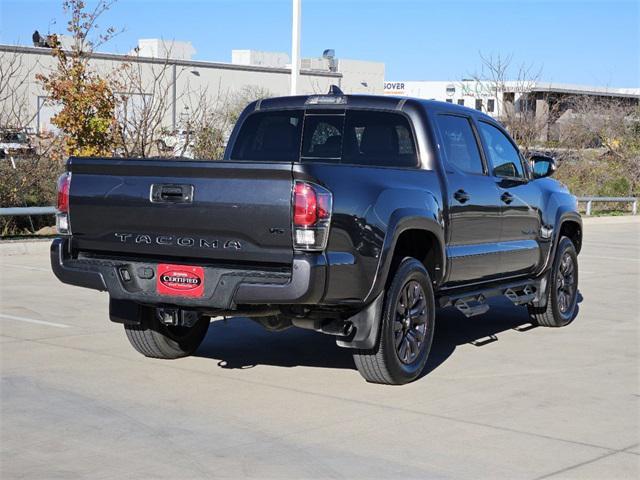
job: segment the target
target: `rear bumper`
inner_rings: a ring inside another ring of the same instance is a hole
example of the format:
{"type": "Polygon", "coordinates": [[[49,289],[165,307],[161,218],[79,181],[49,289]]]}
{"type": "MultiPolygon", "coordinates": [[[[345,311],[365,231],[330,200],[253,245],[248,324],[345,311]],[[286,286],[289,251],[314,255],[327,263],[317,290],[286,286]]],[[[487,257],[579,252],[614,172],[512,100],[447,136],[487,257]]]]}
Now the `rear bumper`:
{"type": "Polygon", "coordinates": [[[70,253],[68,238],[55,238],[51,246],[51,263],[53,271],[57,278],[64,283],[108,292],[112,298],[133,301],[146,304],[168,304],[189,307],[199,307],[220,310],[234,310],[239,305],[296,304],[311,304],[320,302],[324,294],[327,266],[326,257],[322,254],[295,254],[290,272],[204,267],[204,280],[205,290],[202,297],[194,298],[160,295],[156,293],[155,263],[113,259],[73,258],[70,253]],[[139,273],[151,268],[154,273],[152,279],[139,273]]]}

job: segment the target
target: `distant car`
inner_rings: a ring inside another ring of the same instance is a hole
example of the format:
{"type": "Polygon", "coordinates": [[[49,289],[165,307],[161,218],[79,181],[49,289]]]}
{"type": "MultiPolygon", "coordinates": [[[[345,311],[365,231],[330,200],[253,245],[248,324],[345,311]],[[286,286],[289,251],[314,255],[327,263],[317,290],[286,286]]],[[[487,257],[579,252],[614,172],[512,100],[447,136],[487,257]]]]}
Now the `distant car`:
{"type": "Polygon", "coordinates": [[[30,138],[27,132],[16,130],[2,130],[0,133],[0,158],[8,158],[12,159],[28,157],[36,155],[35,148],[31,145],[30,138]]]}
{"type": "MultiPolygon", "coordinates": [[[[571,323],[578,311],[578,256],[582,242],[582,224],[575,197],[560,183],[548,177],[556,170],[553,158],[538,156],[526,161],[505,129],[491,117],[472,109],[446,103],[409,98],[332,94],[264,99],[250,104],[238,119],[222,160],[71,158],[59,184],[58,224],[60,236],[52,243],[51,260],[54,273],[62,282],[110,292],[110,320],[123,324],[132,346],[144,356],[168,359],[191,355],[204,339],[212,316],[247,316],[271,330],[300,327],[336,336],[338,346],[352,349],[356,366],[367,382],[402,384],[417,379],[425,366],[434,334],[436,307],[454,306],[469,318],[488,311],[487,297],[504,296],[514,304],[528,307],[532,323],[557,328],[571,323]]],[[[540,362],[546,361],[541,347],[540,362]]]]}

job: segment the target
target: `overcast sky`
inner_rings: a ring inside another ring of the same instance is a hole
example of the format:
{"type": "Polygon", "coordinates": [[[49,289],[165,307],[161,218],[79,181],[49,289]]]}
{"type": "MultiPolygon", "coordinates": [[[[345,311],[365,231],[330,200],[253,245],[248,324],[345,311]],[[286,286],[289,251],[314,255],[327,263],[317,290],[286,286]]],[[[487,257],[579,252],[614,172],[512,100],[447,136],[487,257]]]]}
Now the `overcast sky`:
{"type": "MultiPolygon", "coordinates": [[[[480,70],[479,53],[513,55],[514,62],[532,64],[542,69],[542,79],[546,81],[620,87],[640,87],[640,0],[618,1],[499,1],[495,2],[417,1],[303,0],[302,53],[304,57],[319,56],[325,48],[334,48],[338,57],[380,61],[386,63],[386,80],[456,80],[480,70]]],[[[232,48],[290,52],[291,33],[291,0],[246,1],[242,0],[119,0],[99,23],[103,26],[111,25],[126,30],[101,50],[124,53],[134,47],[138,38],[161,38],[191,41],[197,51],[195,59],[230,62],[232,48]]],[[[64,33],[66,26],[61,7],[62,0],[0,0],[0,43],[30,44],[32,31],[64,33]]]]}

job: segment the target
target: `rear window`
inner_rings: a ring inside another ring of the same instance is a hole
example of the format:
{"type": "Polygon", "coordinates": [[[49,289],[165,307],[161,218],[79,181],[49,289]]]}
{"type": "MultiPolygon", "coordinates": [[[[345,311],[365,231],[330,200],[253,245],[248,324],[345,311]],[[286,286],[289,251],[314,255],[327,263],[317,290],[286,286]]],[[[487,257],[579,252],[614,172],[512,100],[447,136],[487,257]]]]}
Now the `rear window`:
{"type": "Polygon", "coordinates": [[[364,165],[399,167],[409,167],[418,165],[414,138],[408,120],[400,113],[357,110],[349,110],[336,113],[292,112],[262,112],[250,115],[244,123],[230,157],[237,160],[323,162],[364,165]]]}
{"type": "Polygon", "coordinates": [[[245,121],[233,148],[231,158],[235,160],[244,160],[273,162],[298,161],[300,148],[300,140],[302,129],[302,111],[282,112],[261,112],[250,115],[245,121]]]}
{"type": "Polygon", "coordinates": [[[399,167],[416,166],[417,160],[414,138],[407,119],[400,114],[386,112],[352,111],[347,113],[345,122],[342,159],[342,163],[399,167]]]}

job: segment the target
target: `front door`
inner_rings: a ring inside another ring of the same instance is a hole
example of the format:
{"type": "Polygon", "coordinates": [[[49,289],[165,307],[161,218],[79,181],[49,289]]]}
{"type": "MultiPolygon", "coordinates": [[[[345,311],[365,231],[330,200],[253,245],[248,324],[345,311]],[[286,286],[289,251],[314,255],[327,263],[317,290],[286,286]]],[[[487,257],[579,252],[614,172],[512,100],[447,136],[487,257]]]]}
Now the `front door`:
{"type": "Polygon", "coordinates": [[[477,123],[490,171],[498,185],[502,210],[502,227],[500,239],[502,269],[505,274],[513,276],[529,273],[535,269],[541,261],[539,243],[541,231],[541,191],[528,177],[520,154],[517,148],[503,131],[493,124],[481,120],[477,123]]]}
{"type": "Polygon", "coordinates": [[[488,280],[501,273],[499,245],[501,225],[501,208],[498,188],[495,179],[487,174],[487,169],[482,159],[477,136],[469,117],[463,115],[445,114],[436,114],[435,121],[439,136],[440,151],[443,157],[448,187],[449,220],[447,246],[448,269],[447,282],[451,286],[488,280]]]}

